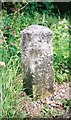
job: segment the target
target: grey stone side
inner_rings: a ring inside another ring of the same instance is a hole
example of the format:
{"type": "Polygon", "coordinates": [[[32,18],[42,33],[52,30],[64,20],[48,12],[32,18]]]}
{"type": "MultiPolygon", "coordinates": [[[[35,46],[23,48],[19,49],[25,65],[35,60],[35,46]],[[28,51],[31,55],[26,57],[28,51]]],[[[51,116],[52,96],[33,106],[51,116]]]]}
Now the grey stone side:
{"type": "Polygon", "coordinates": [[[29,73],[31,74],[32,78],[32,80],[29,79],[27,74],[27,78],[28,81],[27,86],[28,84],[29,82],[31,85],[32,93],[33,91],[33,96],[36,98],[42,97],[42,98],[47,96],[50,92],[51,91],[53,91],[54,74],[53,67],[53,55],[52,38],[52,31],[48,28],[43,26],[37,25],[32,25],[22,31],[21,33],[22,43],[22,52],[23,66],[24,72],[26,72],[27,73],[29,69],[29,73]],[[31,83],[30,82],[31,81],[31,83]]]}

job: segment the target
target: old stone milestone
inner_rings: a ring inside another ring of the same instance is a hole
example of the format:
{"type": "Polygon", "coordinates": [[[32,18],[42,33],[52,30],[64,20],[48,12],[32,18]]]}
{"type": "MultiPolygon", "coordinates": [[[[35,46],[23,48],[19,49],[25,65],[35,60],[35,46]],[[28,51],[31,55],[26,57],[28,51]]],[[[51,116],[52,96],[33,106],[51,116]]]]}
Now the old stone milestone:
{"type": "Polygon", "coordinates": [[[52,60],[53,55],[52,38],[52,32],[49,28],[39,25],[32,25],[22,31],[21,33],[22,43],[22,53],[23,65],[23,69],[26,74],[26,78],[24,82],[26,84],[27,92],[28,92],[32,91],[33,95],[33,97],[37,99],[38,98],[44,98],[50,94],[53,90],[54,75],[53,68],[53,58],[52,60]]]}

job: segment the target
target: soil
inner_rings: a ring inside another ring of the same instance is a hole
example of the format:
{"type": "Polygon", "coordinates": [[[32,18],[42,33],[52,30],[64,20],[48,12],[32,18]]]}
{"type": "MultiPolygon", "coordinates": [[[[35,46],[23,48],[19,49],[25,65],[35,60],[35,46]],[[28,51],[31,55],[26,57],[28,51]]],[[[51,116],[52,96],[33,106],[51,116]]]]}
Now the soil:
{"type": "MultiPolygon", "coordinates": [[[[29,114],[31,118],[33,118],[37,117],[41,115],[43,110],[44,110],[45,106],[48,106],[48,110],[49,109],[51,110],[52,108],[57,110],[57,114],[58,114],[56,118],[55,116],[55,120],[58,119],[56,120],[61,120],[61,118],[68,119],[70,119],[71,117],[71,110],[69,109],[65,109],[63,103],[63,101],[67,99],[67,100],[71,100],[71,83],[69,82],[67,83],[65,82],[62,84],[55,83],[54,86],[54,93],[44,99],[40,99],[42,100],[38,99],[39,100],[35,101],[33,99],[26,95],[26,93],[22,91],[19,96],[20,100],[19,105],[22,110],[23,111],[24,111],[29,114]]],[[[50,117],[51,119],[51,116],[50,117]]]]}

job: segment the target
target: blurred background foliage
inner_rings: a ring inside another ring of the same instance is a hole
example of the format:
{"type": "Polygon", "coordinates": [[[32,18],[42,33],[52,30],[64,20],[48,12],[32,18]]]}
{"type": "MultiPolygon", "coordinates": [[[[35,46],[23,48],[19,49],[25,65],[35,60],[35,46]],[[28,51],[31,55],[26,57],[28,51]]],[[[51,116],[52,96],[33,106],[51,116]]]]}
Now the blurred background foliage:
{"type": "MultiPolygon", "coordinates": [[[[0,20],[0,51],[1,55],[0,62],[0,71],[2,82],[1,103],[3,107],[2,110],[3,114],[2,117],[6,117],[11,118],[16,117],[20,117],[22,113],[21,114],[21,110],[18,109],[18,95],[21,90],[25,89],[22,84],[24,79],[25,75],[22,70],[22,59],[21,54],[22,56],[21,43],[21,39],[20,32],[26,27],[27,27],[32,24],[36,24],[46,26],[50,28],[53,32],[53,47],[54,55],[53,59],[55,75],[55,81],[59,83],[66,82],[70,81],[70,73],[69,71],[71,67],[70,64],[71,66],[70,60],[71,62],[70,53],[70,42],[71,44],[70,37],[70,3],[44,2],[32,2],[28,3],[18,2],[12,3],[14,2],[6,2],[2,3],[2,8],[0,12],[1,15],[0,20]],[[2,93],[3,91],[3,95],[2,93]]],[[[27,115],[26,111],[25,113],[25,117],[27,115]]]]}
{"type": "MultiPolygon", "coordinates": [[[[71,6],[70,8],[71,3],[69,2],[29,2],[27,6],[25,7],[24,12],[29,12],[30,13],[34,11],[36,11],[40,13],[47,12],[49,14],[54,14],[58,16],[58,15],[62,17],[65,15],[69,15],[70,14],[70,10],[71,6]]],[[[3,9],[7,10],[8,14],[9,13],[15,12],[15,10],[19,9],[19,8],[24,6],[26,3],[22,2],[14,2],[16,3],[12,2],[6,2],[8,3],[4,2],[3,5],[3,9]]]]}

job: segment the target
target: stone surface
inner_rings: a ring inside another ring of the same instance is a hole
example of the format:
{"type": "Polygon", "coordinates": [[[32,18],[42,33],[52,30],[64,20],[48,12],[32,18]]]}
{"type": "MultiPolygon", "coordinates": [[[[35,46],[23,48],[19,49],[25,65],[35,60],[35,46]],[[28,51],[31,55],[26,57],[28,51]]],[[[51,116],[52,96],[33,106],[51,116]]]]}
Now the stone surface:
{"type": "Polygon", "coordinates": [[[53,90],[54,75],[53,68],[53,58],[52,60],[53,55],[52,38],[52,31],[48,28],[43,26],[37,25],[32,25],[22,31],[21,33],[22,43],[22,53],[23,65],[23,69],[26,74],[25,83],[25,84],[27,87],[27,93],[31,92],[35,98],[44,98],[52,92],[53,90]]]}

